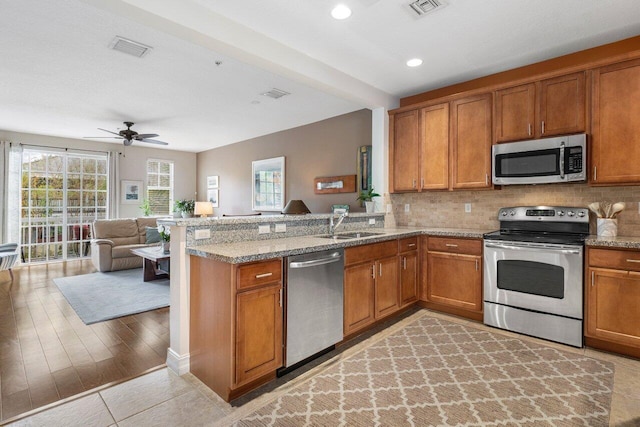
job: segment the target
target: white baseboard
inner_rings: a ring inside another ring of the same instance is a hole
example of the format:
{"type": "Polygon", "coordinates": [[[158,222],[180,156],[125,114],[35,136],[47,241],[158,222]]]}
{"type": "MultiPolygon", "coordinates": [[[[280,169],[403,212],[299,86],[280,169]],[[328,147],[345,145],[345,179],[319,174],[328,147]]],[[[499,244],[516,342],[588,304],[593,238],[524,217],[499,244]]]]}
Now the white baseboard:
{"type": "Polygon", "coordinates": [[[175,372],[179,376],[186,374],[190,371],[190,354],[182,355],[178,354],[170,348],[168,348],[167,353],[167,358],[166,363],[169,368],[175,372]]]}

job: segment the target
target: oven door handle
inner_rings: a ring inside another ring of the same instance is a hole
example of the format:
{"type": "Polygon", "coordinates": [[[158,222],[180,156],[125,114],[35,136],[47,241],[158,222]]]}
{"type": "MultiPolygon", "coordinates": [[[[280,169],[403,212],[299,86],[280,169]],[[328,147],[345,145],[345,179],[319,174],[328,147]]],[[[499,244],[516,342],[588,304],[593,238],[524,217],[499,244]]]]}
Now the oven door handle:
{"type": "Polygon", "coordinates": [[[580,251],[576,249],[568,249],[558,248],[551,246],[536,247],[523,245],[522,246],[513,244],[508,245],[504,244],[499,244],[485,243],[485,247],[490,248],[502,249],[517,250],[523,250],[546,251],[552,251],[555,253],[570,254],[579,255],[580,251]]]}

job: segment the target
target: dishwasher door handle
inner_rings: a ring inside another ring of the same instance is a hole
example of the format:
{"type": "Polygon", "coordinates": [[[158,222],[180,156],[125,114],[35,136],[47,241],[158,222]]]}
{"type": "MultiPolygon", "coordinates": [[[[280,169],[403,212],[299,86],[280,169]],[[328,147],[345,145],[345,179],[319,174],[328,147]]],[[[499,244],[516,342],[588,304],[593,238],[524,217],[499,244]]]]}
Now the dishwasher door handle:
{"type": "Polygon", "coordinates": [[[306,261],[294,262],[290,262],[289,265],[290,268],[303,268],[312,267],[341,261],[342,256],[339,252],[335,252],[328,257],[322,258],[306,261]]]}

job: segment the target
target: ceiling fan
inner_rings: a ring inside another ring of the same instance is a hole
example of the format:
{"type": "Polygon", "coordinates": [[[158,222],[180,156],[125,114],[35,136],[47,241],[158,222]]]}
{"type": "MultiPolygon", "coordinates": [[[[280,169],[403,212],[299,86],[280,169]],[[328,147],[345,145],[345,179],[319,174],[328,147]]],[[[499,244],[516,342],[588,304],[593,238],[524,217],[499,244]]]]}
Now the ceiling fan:
{"type": "Polygon", "coordinates": [[[100,128],[97,129],[117,136],[113,137],[84,137],[87,138],[110,138],[123,139],[124,145],[129,147],[135,141],[140,141],[140,142],[156,144],[161,145],[168,145],[168,143],[166,142],[153,139],[149,139],[159,136],[158,134],[140,134],[130,128],[135,124],[132,122],[125,121],[124,124],[127,128],[126,130],[120,130],[119,132],[115,132],[100,128]]]}

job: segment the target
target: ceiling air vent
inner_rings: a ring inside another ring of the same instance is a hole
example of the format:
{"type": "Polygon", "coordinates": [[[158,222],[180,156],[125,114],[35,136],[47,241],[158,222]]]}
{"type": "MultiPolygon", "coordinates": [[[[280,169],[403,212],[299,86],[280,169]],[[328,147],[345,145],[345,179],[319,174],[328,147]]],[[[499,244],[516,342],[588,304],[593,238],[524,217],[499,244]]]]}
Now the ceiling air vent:
{"type": "Polygon", "coordinates": [[[286,95],[288,95],[291,93],[275,88],[272,89],[264,93],[261,95],[266,96],[274,99],[278,99],[286,95]]]}
{"type": "Polygon", "coordinates": [[[417,0],[410,4],[411,8],[420,16],[433,12],[442,8],[447,4],[441,0],[417,0]]]}
{"type": "Polygon", "coordinates": [[[147,54],[152,48],[149,46],[118,36],[116,36],[112,41],[109,46],[111,49],[135,56],[140,58],[147,54]]]}

